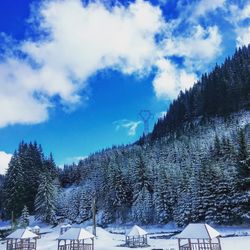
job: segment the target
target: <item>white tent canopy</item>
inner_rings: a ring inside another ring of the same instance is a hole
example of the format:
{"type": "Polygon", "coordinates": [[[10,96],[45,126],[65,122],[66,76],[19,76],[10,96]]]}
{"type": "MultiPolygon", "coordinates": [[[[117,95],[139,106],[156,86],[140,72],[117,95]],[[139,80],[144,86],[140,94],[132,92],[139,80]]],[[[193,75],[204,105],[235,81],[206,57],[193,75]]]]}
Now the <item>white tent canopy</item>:
{"type": "Polygon", "coordinates": [[[135,225],[127,235],[128,236],[130,237],[135,236],[143,236],[148,234],[146,231],[139,227],[140,226],[135,225]]]}
{"type": "Polygon", "coordinates": [[[220,234],[220,233],[213,228],[207,224],[203,223],[190,223],[181,233],[176,236],[176,238],[183,239],[213,239],[221,235],[220,234]]]}
{"type": "Polygon", "coordinates": [[[80,240],[93,239],[95,236],[84,229],[82,228],[70,228],[70,229],[60,236],[59,235],[58,240],[80,240]]]}
{"type": "Polygon", "coordinates": [[[27,239],[31,238],[29,239],[37,238],[38,236],[29,230],[27,229],[18,229],[12,233],[8,236],[5,238],[10,239],[27,239]]]}

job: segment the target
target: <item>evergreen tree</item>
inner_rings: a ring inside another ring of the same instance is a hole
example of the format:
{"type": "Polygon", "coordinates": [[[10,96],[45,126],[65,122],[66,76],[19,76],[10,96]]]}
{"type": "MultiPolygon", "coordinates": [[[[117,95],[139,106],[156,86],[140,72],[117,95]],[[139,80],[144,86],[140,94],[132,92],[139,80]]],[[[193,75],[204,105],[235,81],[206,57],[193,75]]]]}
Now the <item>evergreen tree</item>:
{"type": "Polygon", "coordinates": [[[19,217],[24,206],[24,202],[25,190],[24,181],[25,177],[23,172],[23,168],[20,162],[17,151],[16,153],[15,151],[13,155],[11,158],[7,172],[5,180],[3,190],[4,188],[4,208],[6,213],[6,217],[10,219],[12,212],[14,216],[14,218],[15,218],[19,217]]]}
{"type": "Polygon", "coordinates": [[[0,217],[1,219],[3,215],[4,199],[4,192],[3,188],[4,180],[5,177],[2,175],[0,175],[0,217]]]}
{"type": "Polygon", "coordinates": [[[121,170],[119,166],[117,166],[117,167],[114,171],[112,178],[112,182],[111,183],[113,191],[113,203],[112,205],[116,212],[116,217],[121,219],[123,223],[125,218],[129,207],[131,204],[131,199],[128,186],[121,170]]]}
{"type": "Polygon", "coordinates": [[[39,174],[46,174],[54,179],[57,175],[56,167],[54,162],[52,156],[45,160],[44,157],[41,146],[38,146],[36,142],[27,144],[28,143],[21,142],[19,145],[18,150],[14,152],[13,156],[12,156],[3,186],[4,205],[5,217],[10,218],[12,212],[14,213],[14,217],[19,217],[25,204],[31,213],[35,212],[34,211],[34,207],[35,197],[38,189],[39,183],[39,174]]]}
{"type": "Polygon", "coordinates": [[[173,207],[174,203],[174,197],[173,195],[174,191],[172,186],[172,182],[170,174],[166,172],[167,171],[163,168],[162,167],[159,171],[157,180],[155,185],[154,200],[156,215],[157,219],[156,217],[158,223],[164,224],[168,222],[172,219],[173,207]]]}
{"type": "Polygon", "coordinates": [[[43,160],[43,164],[44,172],[50,175],[50,176],[53,180],[57,178],[58,176],[58,168],[57,170],[56,165],[52,154],[51,152],[48,158],[43,160]]]}
{"type": "Polygon", "coordinates": [[[92,200],[93,198],[91,189],[89,187],[85,186],[86,187],[82,187],[80,193],[80,201],[79,214],[77,220],[78,224],[79,223],[83,222],[91,218],[92,206],[92,200]]]}
{"type": "Polygon", "coordinates": [[[39,175],[45,172],[43,161],[44,158],[41,146],[37,145],[36,141],[33,143],[28,143],[30,144],[22,143],[20,144],[19,149],[19,156],[23,170],[23,172],[24,176],[29,177],[24,179],[25,193],[25,197],[24,202],[27,206],[28,207],[30,212],[34,212],[34,204],[37,191],[39,184],[39,175]]]}
{"type": "Polygon", "coordinates": [[[153,192],[153,189],[151,181],[152,177],[150,172],[146,165],[144,160],[141,154],[140,154],[136,162],[136,167],[134,175],[134,199],[136,199],[136,196],[139,195],[140,191],[144,188],[146,188],[149,192],[153,192]]]}
{"type": "Polygon", "coordinates": [[[137,160],[136,164],[136,168],[134,178],[133,199],[132,212],[132,216],[134,221],[146,224],[151,223],[154,221],[154,217],[153,210],[154,212],[153,199],[153,186],[151,182],[152,177],[145,163],[141,154],[140,154],[137,160]]]}
{"type": "Polygon", "coordinates": [[[48,223],[54,223],[55,221],[55,210],[56,194],[56,190],[54,185],[51,179],[45,174],[44,174],[40,176],[40,184],[38,188],[38,190],[35,201],[35,206],[36,218],[48,223]]]}
{"type": "Polygon", "coordinates": [[[74,188],[73,190],[72,188],[70,195],[67,206],[68,206],[67,219],[71,220],[72,222],[76,222],[80,212],[81,194],[79,188],[74,188]]]}
{"type": "Polygon", "coordinates": [[[186,225],[190,222],[192,221],[192,212],[191,214],[192,208],[192,196],[190,184],[189,179],[190,174],[191,176],[191,172],[184,172],[184,171],[180,173],[178,182],[177,191],[177,202],[176,202],[173,214],[175,222],[180,226],[182,226],[186,225]]]}
{"type": "Polygon", "coordinates": [[[154,215],[153,213],[154,209],[153,204],[153,200],[152,193],[150,193],[146,187],[143,187],[139,194],[138,193],[137,197],[132,206],[132,215],[133,221],[138,223],[145,224],[153,223],[154,221],[154,215]]]}
{"type": "Polygon", "coordinates": [[[205,221],[209,223],[211,223],[216,222],[217,210],[215,203],[216,196],[219,183],[219,178],[220,172],[216,164],[215,166],[211,161],[208,161],[206,167],[204,178],[203,180],[205,184],[204,187],[205,187],[203,199],[205,210],[205,221]]]}
{"type": "Polygon", "coordinates": [[[238,161],[237,174],[238,180],[237,187],[238,195],[236,198],[235,202],[237,202],[239,207],[238,212],[239,215],[244,222],[245,219],[249,220],[250,218],[250,194],[249,196],[250,190],[250,157],[249,155],[247,142],[245,136],[244,130],[242,128],[239,132],[239,140],[238,161]]]}
{"type": "Polygon", "coordinates": [[[221,145],[220,140],[218,136],[218,135],[215,136],[214,145],[213,152],[215,157],[217,157],[217,158],[221,156],[221,145]]]}
{"type": "Polygon", "coordinates": [[[19,223],[21,227],[26,228],[29,224],[29,212],[27,206],[25,205],[22,211],[22,212],[19,223]]]}
{"type": "Polygon", "coordinates": [[[249,160],[250,162],[249,155],[247,145],[247,140],[246,142],[245,134],[243,129],[242,128],[239,132],[239,142],[238,161],[239,164],[238,169],[238,176],[240,184],[240,189],[244,191],[245,190],[249,190],[250,188],[250,169],[249,160]]]}

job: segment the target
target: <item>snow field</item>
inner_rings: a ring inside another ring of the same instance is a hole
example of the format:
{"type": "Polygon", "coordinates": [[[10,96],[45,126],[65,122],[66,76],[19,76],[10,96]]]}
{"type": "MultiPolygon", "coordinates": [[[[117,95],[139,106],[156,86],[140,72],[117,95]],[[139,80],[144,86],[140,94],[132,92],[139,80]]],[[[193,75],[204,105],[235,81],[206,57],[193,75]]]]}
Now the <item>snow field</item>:
{"type": "MultiPolygon", "coordinates": [[[[131,250],[131,248],[120,247],[118,246],[124,243],[124,235],[120,234],[113,234],[103,229],[98,227],[97,230],[97,237],[95,240],[95,250],[131,250]]],[[[57,250],[57,237],[59,236],[60,226],[54,228],[48,227],[44,227],[41,229],[42,237],[38,241],[38,246],[37,250],[57,250]]],[[[222,246],[222,250],[250,250],[250,236],[242,236],[240,237],[235,237],[221,238],[222,246]]],[[[178,250],[177,239],[151,239],[149,234],[149,241],[150,247],[144,248],[142,249],[146,250],[150,250],[154,248],[161,248],[165,250],[173,249],[178,250]]],[[[7,248],[4,241],[0,243],[0,250],[4,250],[7,248]]],[[[159,236],[164,234],[162,232],[157,234],[153,234],[152,236],[159,236]]],[[[88,227],[87,230],[91,231],[91,227],[88,227]]],[[[223,232],[227,231],[225,228],[223,232]]]]}

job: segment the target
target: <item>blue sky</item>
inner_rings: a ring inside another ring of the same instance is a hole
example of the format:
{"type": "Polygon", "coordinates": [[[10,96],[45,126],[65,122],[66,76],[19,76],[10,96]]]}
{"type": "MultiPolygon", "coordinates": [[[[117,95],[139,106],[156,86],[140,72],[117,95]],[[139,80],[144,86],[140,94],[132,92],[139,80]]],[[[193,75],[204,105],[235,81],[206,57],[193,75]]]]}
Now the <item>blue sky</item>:
{"type": "Polygon", "coordinates": [[[191,1],[180,0],[128,1],[110,1],[82,2],[78,0],[29,1],[1,1],[0,8],[0,173],[4,172],[11,155],[21,140],[41,143],[46,153],[52,152],[58,165],[69,163],[98,150],[118,144],[125,144],[135,141],[142,134],[143,126],[138,116],[140,110],[149,108],[155,117],[150,126],[167,109],[169,102],[177,96],[180,90],[188,89],[200,77],[201,73],[210,71],[216,63],[220,63],[228,56],[232,55],[236,47],[249,44],[250,40],[250,1],[203,0],[191,1]]]}

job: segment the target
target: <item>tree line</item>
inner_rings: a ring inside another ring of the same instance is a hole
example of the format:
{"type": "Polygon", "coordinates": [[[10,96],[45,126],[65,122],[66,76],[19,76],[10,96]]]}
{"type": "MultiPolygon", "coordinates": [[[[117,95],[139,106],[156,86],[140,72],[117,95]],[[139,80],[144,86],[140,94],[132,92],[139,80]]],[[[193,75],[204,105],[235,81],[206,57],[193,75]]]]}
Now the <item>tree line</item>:
{"type": "Polygon", "coordinates": [[[208,142],[193,138],[188,140],[182,139],[177,141],[165,143],[158,143],[142,147],[137,145],[130,147],[119,148],[104,152],[100,155],[94,155],[74,166],[74,171],[79,174],[68,175],[72,171],[61,172],[59,177],[63,186],[71,188],[65,188],[61,195],[61,199],[65,205],[64,209],[60,210],[62,217],[69,218],[73,221],[78,222],[91,218],[91,192],[97,194],[97,202],[100,219],[99,223],[106,225],[112,223],[127,223],[131,222],[143,224],[163,224],[173,221],[182,226],[190,222],[199,222],[204,221],[219,224],[238,224],[249,221],[250,217],[250,161],[248,137],[250,131],[240,128],[235,136],[234,132],[229,136],[216,136],[208,142]]]}

